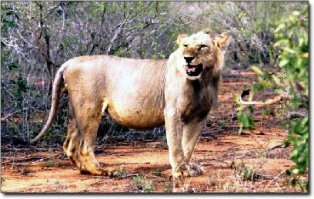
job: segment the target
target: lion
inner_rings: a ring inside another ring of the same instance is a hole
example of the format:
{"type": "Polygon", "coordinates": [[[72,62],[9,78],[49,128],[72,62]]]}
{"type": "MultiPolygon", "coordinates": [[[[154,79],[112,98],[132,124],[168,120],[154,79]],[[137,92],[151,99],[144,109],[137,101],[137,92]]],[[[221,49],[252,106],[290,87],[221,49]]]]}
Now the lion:
{"type": "Polygon", "coordinates": [[[205,30],[191,35],[180,34],[177,39],[178,48],[171,54],[168,60],[131,59],[105,55],[83,56],[73,58],[64,63],[57,72],[53,84],[51,108],[47,122],[41,131],[30,143],[36,143],[50,127],[56,114],[59,99],[63,93],[67,93],[69,97],[69,117],[67,135],[63,148],[70,161],[83,173],[95,175],[112,175],[111,171],[101,168],[95,157],[94,150],[97,131],[103,114],[107,113],[117,122],[124,126],[135,129],[148,129],[159,126],[165,125],[169,157],[173,177],[177,178],[185,176],[192,176],[199,175],[203,172],[199,166],[190,163],[191,157],[208,113],[217,102],[217,95],[220,76],[224,58],[221,47],[226,45],[228,38],[227,34],[214,35],[205,30]]]}

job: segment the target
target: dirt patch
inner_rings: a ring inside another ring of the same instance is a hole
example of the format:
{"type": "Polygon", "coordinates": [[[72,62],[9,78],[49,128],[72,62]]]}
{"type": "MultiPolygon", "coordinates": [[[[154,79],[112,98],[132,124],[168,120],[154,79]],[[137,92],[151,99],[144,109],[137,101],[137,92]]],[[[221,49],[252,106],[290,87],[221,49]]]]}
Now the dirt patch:
{"type": "Polygon", "coordinates": [[[266,192],[297,192],[301,190],[291,188],[287,182],[285,171],[293,165],[289,158],[291,148],[285,148],[281,145],[287,137],[287,132],[280,128],[280,119],[273,116],[263,116],[260,109],[255,109],[254,119],[257,127],[252,131],[244,130],[240,136],[238,132],[238,124],[236,118],[236,105],[232,96],[238,94],[255,80],[255,76],[251,73],[245,72],[239,73],[224,78],[219,98],[221,104],[219,108],[209,116],[209,122],[202,132],[201,138],[196,147],[193,157],[193,162],[203,166],[204,174],[200,176],[188,178],[174,184],[170,177],[170,168],[166,141],[162,139],[157,142],[120,142],[111,146],[97,146],[96,154],[101,165],[110,169],[116,169],[119,173],[114,177],[109,177],[85,175],[81,175],[77,169],[67,159],[60,147],[47,149],[11,148],[2,148],[1,190],[8,193],[15,192],[43,192],[47,193],[64,192],[91,192],[95,193],[144,192],[266,192]]]}

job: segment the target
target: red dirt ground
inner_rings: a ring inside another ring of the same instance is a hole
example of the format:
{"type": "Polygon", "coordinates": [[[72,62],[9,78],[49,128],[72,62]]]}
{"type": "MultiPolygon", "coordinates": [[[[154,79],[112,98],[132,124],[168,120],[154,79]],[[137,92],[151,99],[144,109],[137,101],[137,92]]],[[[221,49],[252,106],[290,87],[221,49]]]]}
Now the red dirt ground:
{"type": "MultiPolygon", "coordinates": [[[[255,129],[251,131],[245,130],[239,136],[236,115],[237,106],[232,97],[241,93],[245,85],[250,86],[256,78],[249,72],[242,72],[232,71],[235,73],[224,78],[219,97],[221,105],[218,109],[209,115],[210,123],[204,128],[200,141],[197,145],[193,157],[193,162],[203,166],[204,174],[197,177],[190,177],[174,184],[170,177],[170,166],[168,160],[166,140],[161,140],[157,142],[120,142],[114,145],[96,146],[96,156],[102,166],[112,169],[119,169],[118,174],[114,177],[83,175],[73,166],[63,153],[62,148],[37,149],[2,149],[2,169],[1,186],[2,192],[8,193],[17,192],[72,192],[116,193],[121,192],[256,192],[296,192],[300,191],[289,186],[284,172],[294,164],[289,160],[290,148],[283,148],[281,144],[287,137],[287,131],[280,128],[280,117],[272,116],[262,116],[260,107],[254,110],[255,129]]],[[[277,105],[267,108],[274,111],[277,105]]]]}

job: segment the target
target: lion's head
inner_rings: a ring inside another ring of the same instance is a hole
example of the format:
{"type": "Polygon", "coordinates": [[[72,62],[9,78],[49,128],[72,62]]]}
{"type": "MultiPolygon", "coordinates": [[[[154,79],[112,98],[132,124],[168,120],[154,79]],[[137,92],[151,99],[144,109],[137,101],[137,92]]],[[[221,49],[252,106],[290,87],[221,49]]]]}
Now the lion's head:
{"type": "Polygon", "coordinates": [[[195,34],[188,36],[184,34],[180,34],[177,39],[177,42],[179,46],[177,53],[178,52],[180,56],[177,57],[177,63],[181,63],[177,65],[179,71],[185,74],[186,77],[191,80],[195,80],[200,78],[204,70],[209,69],[215,67],[222,67],[222,62],[223,56],[221,51],[221,47],[225,46],[228,42],[228,37],[226,33],[220,35],[216,35],[212,34],[207,31],[202,31],[195,34]]]}

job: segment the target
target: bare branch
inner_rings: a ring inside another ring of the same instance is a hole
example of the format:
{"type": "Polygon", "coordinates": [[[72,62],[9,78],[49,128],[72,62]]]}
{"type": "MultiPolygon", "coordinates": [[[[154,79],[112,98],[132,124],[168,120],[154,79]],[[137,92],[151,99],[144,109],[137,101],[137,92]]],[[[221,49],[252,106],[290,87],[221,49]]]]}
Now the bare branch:
{"type": "Polygon", "coordinates": [[[24,109],[17,110],[13,112],[8,114],[5,116],[1,118],[1,122],[5,122],[9,119],[8,118],[16,114],[25,110],[27,110],[27,108],[22,108],[24,109]]]}
{"type": "Polygon", "coordinates": [[[282,100],[286,100],[292,98],[286,93],[284,93],[272,99],[268,99],[265,101],[244,101],[243,98],[244,97],[250,94],[250,90],[246,90],[242,92],[240,98],[240,104],[245,105],[258,105],[256,106],[260,107],[268,105],[271,105],[281,101],[282,100]]]}
{"type": "Polygon", "coordinates": [[[106,54],[108,55],[110,51],[111,50],[114,43],[118,36],[121,32],[122,31],[122,27],[126,24],[128,18],[128,14],[125,19],[117,26],[117,31],[116,29],[115,34],[110,41],[110,43],[107,49],[107,50],[106,54]]]}

